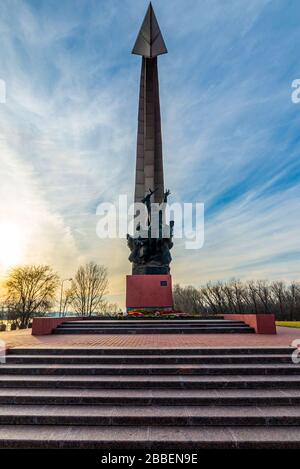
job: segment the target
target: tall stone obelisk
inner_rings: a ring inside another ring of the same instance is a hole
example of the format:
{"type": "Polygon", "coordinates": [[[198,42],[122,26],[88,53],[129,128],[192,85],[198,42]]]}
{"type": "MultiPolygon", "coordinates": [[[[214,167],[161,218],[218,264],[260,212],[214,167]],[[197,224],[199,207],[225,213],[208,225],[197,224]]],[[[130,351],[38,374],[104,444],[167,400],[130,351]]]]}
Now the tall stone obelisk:
{"type": "Polygon", "coordinates": [[[158,230],[153,229],[155,224],[152,215],[153,202],[157,204],[167,203],[169,191],[164,192],[164,181],[161,124],[157,56],[168,53],[151,2],[131,53],[142,56],[138,120],[137,153],[136,163],[135,202],[143,202],[147,208],[148,216],[146,233],[141,231],[139,223],[137,223],[135,236],[127,235],[128,245],[131,251],[129,259],[132,264],[132,275],[127,275],[126,282],[126,303],[127,311],[139,309],[153,311],[169,310],[173,307],[172,288],[172,281],[170,273],[170,268],[173,231],[173,223],[170,221],[170,230],[168,236],[164,230],[167,226],[162,210],[159,217],[158,230]],[[155,231],[159,236],[153,236],[155,231]]]}
{"type": "Polygon", "coordinates": [[[164,191],[164,183],[161,128],[158,71],[157,57],[168,52],[163,38],[151,2],[145,17],[132,52],[134,54],[143,56],[142,61],[140,87],[138,122],[137,151],[136,168],[135,193],[135,202],[140,202],[149,189],[155,190],[152,201],[160,203],[163,201],[164,191]]]}

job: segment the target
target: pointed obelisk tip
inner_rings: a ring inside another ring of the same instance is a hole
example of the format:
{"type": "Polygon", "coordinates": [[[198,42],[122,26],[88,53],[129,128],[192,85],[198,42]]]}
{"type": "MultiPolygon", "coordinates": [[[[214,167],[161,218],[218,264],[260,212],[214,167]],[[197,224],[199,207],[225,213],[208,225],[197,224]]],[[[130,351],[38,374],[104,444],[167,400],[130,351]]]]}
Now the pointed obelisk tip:
{"type": "Polygon", "coordinates": [[[147,58],[153,58],[168,52],[162,35],[154,12],[151,1],[150,3],[144,19],[142,26],[140,30],[133,49],[132,54],[140,55],[147,58]]]}

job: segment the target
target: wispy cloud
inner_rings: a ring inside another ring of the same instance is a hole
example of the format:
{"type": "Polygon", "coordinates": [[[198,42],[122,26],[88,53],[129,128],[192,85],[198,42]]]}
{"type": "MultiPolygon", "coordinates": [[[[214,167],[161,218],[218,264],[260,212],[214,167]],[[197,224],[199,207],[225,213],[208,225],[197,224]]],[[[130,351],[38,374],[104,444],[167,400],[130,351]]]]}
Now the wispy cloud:
{"type": "MultiPolygon", "coordinates": [[[[173,200],[205,202],[206,208],[206,244],[198,253],[185,251],[181,242],[175,244],[172,269],[175,281],[198,284],[211,279],[238,277],[299,278],[299,195],[300,166],[299,152],[300,107],[291,103],[291,82],[300,75],[296,46],[300,38],[298,23],[300,8],[298,0],[254,0],[250,2],[210,0],[157,0],[154,5],[170,53],[160,58],[161,94],[166,182],[173,192],[173,200]]],[[[109,266],[111,278],[111,298],[122,302],[125,288],[124,275],[130,271],[125,240],[105,241],[96,238],[96,207],[99,202],[115,200],[119,193],[133,194],[138,87],[140,59],[129,54],[148,2],[135,0],[111,1],[79,0],[2,0],[0,6],[0,77],[7,83],[7,104],[0,104],[0,217],[17,219],[24,234],[24,260],[30,262],[50,262],[64,275],[70,275],[78,264],[92,258],[109,266]]]]}

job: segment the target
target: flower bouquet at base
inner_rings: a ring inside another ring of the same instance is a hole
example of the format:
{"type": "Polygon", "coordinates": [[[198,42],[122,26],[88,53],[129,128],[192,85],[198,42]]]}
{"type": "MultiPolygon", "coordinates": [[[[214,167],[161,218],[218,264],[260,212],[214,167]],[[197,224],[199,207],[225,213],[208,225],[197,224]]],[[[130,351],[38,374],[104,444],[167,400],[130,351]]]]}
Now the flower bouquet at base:
{"type": "Polygon", "coordinates": [[[189,318],[193,315],[169,308],[158,309],[154,308],[147,308],[143,309],[129,309],[127,312],[127,317],[132,318],[159,319],[157,318],[172,319],[182,319],[189,318]]]}

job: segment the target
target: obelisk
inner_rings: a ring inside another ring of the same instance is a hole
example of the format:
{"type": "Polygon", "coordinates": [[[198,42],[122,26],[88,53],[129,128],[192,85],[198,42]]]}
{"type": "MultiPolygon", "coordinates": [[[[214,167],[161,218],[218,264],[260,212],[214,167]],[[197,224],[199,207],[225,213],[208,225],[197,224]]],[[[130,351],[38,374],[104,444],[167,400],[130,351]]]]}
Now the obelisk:
{"type": "Polygon", "coordinates": [[[142,56],[139,103],[135,190],[135,203],[144,203],[148,213],[146,235],[137,222],[135,236],[127,235],[128,245],[131,252],[129,260],[132,264],[132,275],[126,275],[126,307],[128,312],[135,310],[152,311],[156,312],[171,310],[173,305],[172,290],[172,279],[170,273],[170,268],[173,231],[173,225],[171,221],[169,235],[162,229],[168,227],[162,211],[159,219],[158,230],[154,229],[155,222],[152,213],[153,203],[166,205],[170,191],[164,192],[164,181],[160,108],[158,70],[157,57],[168,52],[162,35],[151,2],[131,53],[142,56]],[[153,236],[154,232],[158,233],[158,236],[153,236]]]}
{"type": "Polygon", "coordinates": [[[155,190],[152,201],[161,203],[164,195],[164,182],[160,107],[158,71],[157,57],[168,52],[163,38],[151,2],[131,53],[142,56],[142,62],[140,84],[138,123],[137,149],[136,168],[135,191],[135,202],[140,202],[149,189],[155,190]]]}

